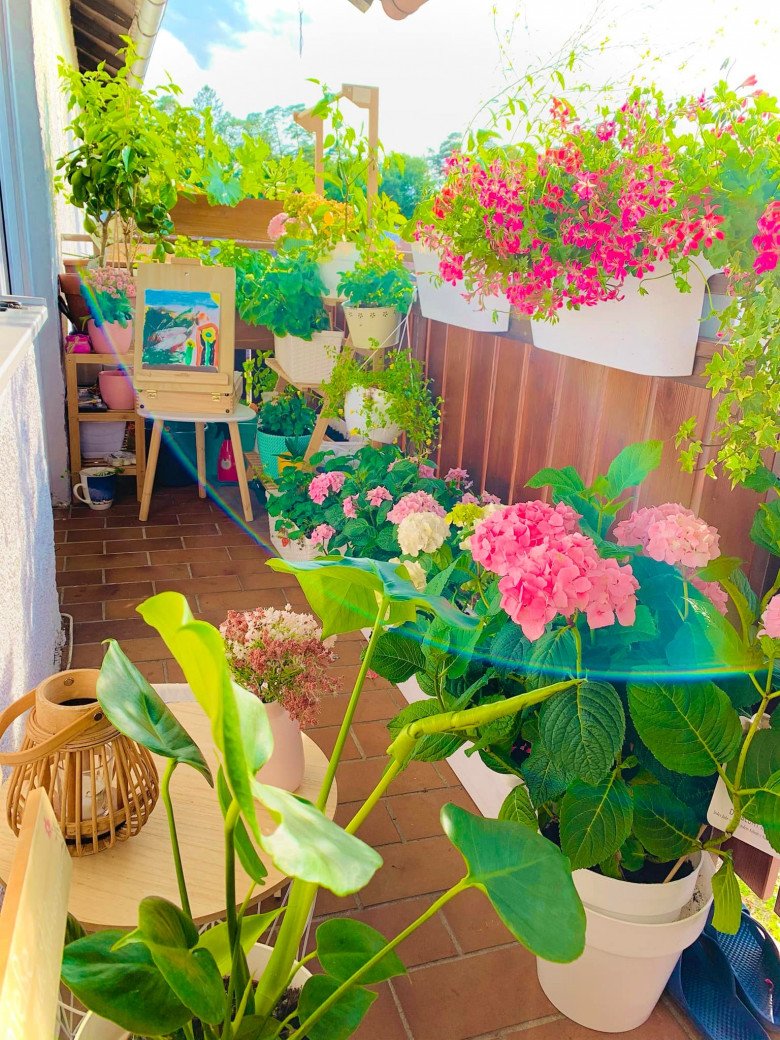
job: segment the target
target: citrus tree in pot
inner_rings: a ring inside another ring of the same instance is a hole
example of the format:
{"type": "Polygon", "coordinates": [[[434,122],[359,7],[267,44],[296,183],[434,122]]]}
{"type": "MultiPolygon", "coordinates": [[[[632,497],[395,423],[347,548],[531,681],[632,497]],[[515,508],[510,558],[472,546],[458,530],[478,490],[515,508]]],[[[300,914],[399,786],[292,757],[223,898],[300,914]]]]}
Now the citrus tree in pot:
{"type": "Polygon", "coordinates": [[[414,295],[414,287],[411,274],[404,265],[402,255],[390,240],[373,237],[364,244],[361,257],[352,270],[344,273],[339,282],[339,292],[345,299],[344,312],[352,345],[356,350],[371,351],[398,346],[403,318],[411,305],[414,295]]]}
{"type": "MultiPolygon", "coordinates": [[[[211,720],[214,741],[221,760],[215,789],[225,820],[225,875],[227,920],[200,936],[189,912],[187,886],[176,839],[175,814],[167,786],[178,765],[191,766],[215,783],[203,754],[148,683],[112,640],[101,673],[97,697],[113,725],[168,761],[161,798],[169,815],[173,859],[179,884],[180,906],[152,896],[140,902],[137,929],[86,934],[65,945],[62,979],[91,1011],[116,1024],[115,1032],[102,1031],[103,1038],[158,1037],[265,1040],[344,1040],[353,1034],[376,996],[369,986],[405,972],[395,948],[442,907],[470,887],[484,891],[513,936],[537,954],[566,962],[581,954],[585,920],[563,856],[551,842],[516,822],[481,819],[451,804],[442,809],[444,831],[464,858],[464,877],[431,903],[415,921],[389,941],[368,925],[346,919],[330,920],[317,929],[315,950],[305,960],[317,958],[322,971],[303,980],[298,952],[319,887],[343,896],[360,890],[382,865],[381,857],[354,835],[392,779],[404,767],[424,733],[418,725],[406,726],[394,741],[387,770],[379,784],[344,830],[323,814],[380,632],[384,626],[409,621],[419,609],[439,616],[461,631],[475,624],[440,597],[418,593],[400,566],[344,559],[295,565],[272,560],[273,569],[295,573],[310,603],[321,617],[325,637],[371,625],[371,637],[315,805],[255,778],[273,749],[265,707],[259,699],[232,682],[220,634],[210,624],[194,620],[182,595],[164,592],[141,605],[139,611],[159,632],[182,668],[196,699],[211,720]],[[261,915],[246,912],[256,885],[266,873],[256,847],[292,880],[287,906],[261,915]],[[273,950],[248,958],[261,932],[278,916],[282,922],[273,950]],[[236,857],[255,881],[245,899],[235,888],[236,857]],[[258,823],[258,802],[278,824],[272,833],[263,833],[258,823]],[[289,1006],[289,987],[292,979],[304,984],[289,1006]]],[[[448,719],[454,729],[487,723],[505,712],[502,704],[448,719]]],[[[93,1014],[82,1026],[81,1040],[86,1040],[97,1023],[93,1014]]]]}
{"type": "MultiPolygon", "coordinates": [[[[589,488],[572,468],[541,471],[529,485],[551,487],[554,505],[531,501],[508,507],[458,506],[450,517],[460,528],[463,551],[439,559],[428,575],[428,589],[446,594],[481,619],[467,641],[428,621],[382,636],[373,667],[397,683],[415,674],[426,700],[402,712],[395,727],[413,715],[431,723],[456,704],[514,702],[518,710],[511,723],[470,734],[470,742],[490,768],[517,780],[501,812],[549,835],[569,858],[589,922],[585,955],[565,970],[538,964],[542,986],[559,1009],[590,1028],[618,1031],[634,1028],[649,1016],[681,951],[703,930],[709,908],[710,852],[724,861],[713,880],[716,928],[737,931],[741,899],[724,836],[708,834],[708,809],[717,781],[734,803],[721,823],[727,838],[745,817],[765,826],[769,840],[780,845],[776,823],[780,800],[780,735],[760,728],[779,686],[772,669],[780,630],[771,613],[780,607],[774,588],[759,603],[734,558],[721,557],[717,532],[678,503],[640,510],[611,526],[632,499],[630,493],[660,462],[661,442],[629,446],[589,488]],[[549,692],[551,680],[575,682],[565,691],[549,692]],[[739,621],[736,629],[724,614],[729,598],[739,621]],[[744,735],[739,713],[754,716],[744,735]]],[[[758,520],[760,544],[778,546],[777,506],[764,506],[758,520]]],[[[428,751],[449,755],[467,741],[457,736],[428,751]]]]}
{"type": "Polygon", "coordinates": [[[329,377],[341,349],[343,333],[330,330],[330,322],[323,301],[324,287],[318,273],[317,265],[310,252],[303,248],[290,252],[256,254],[253,269],[249,270],[241,283],[239,309],[241,317],[252,324],[267,326],[273,334],[276,359],[292,383],[317,386],[329,377]]]}

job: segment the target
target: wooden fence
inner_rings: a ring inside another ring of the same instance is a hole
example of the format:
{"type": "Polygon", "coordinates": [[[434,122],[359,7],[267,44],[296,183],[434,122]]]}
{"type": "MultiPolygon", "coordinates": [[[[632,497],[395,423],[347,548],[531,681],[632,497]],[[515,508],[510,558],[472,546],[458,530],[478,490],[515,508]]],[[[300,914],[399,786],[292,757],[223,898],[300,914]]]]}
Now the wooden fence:
{"type": "Polygon", "coordinates": [[[424,363],[434,390],[444,401],[438,462],[442,472],[455,465],[467,468],[478,485],[509,502],[540,496],[540,491],[525,488],[526,481],[542,467],[573,465],[589,483],[623,447],[634,441],[656,438],[665,442],[662,466],[646,481],[636,500],[639,506],[675,500],[691,508],[720,530],[722,552],[742,558],[755,585],[765,580],[768,560],[748,538],[751,520],[761,496],[743,488],[732,489],[725,477],[714,481],[700,472],[684,474],[678,466],[674,438],[681,421],[696,415],[698,433],[706,442],[714,425],[715,404],[704,384],[702,370],[715,345],[711,340],[700,339],[695,374],[686,380],[640,376],[543,351],[530,345],[530,325],[514,320],[506,334],[477,333],[427,320],[414,313],[411,334],[413,353],[424,363]]]}

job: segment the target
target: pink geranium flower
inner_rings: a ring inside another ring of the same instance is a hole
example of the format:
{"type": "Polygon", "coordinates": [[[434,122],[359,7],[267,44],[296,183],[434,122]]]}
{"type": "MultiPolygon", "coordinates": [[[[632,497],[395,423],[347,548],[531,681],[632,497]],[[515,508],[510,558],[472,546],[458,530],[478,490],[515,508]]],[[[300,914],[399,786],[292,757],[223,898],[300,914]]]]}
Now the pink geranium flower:
{"type": "Polygon", "coordinates": [[[282,237],[285,232],[285,225],[290,216],[286,212],[281,212],[273,217],[269,222],[267,229],[268,238],[272,241],[277,241],[282,237]]]}
{"type": "Polygon", "coordinates": [[[780,639],[780,594],[776,594],[769,602],[761,617],[763,628],[757,633],[761,636],[766,636],[775,639],[780,639]]]}

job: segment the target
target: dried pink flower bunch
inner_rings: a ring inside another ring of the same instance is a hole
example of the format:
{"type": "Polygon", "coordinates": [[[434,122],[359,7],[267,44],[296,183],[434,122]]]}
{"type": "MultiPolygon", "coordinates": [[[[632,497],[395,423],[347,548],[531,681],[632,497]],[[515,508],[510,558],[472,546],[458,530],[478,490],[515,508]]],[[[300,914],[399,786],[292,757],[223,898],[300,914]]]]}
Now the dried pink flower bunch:
{"type": "Polygon", "coordinates": [[[235,680],[266,703],[278,702],[302,728],[317,724],[319,696],[335,693],[337,686],[326,670],[335,657],[332,652],[333,638],[323,641],[321,628],[312,615],[296,613],[287,605],[284,609],[262,608],[246,611],[230,611],[220,629],[225,643],[227,658],[235,680]]]}
{"type": "Polygon", "coordinates": [[[578,514],[563,502],[553,507],[539,500],[497,509],[478,524],[469,540],[469,547],[475,561],[500,577],[501,606],[529,640],[534,641],[542,636],[548,623],[559,615],[570,618],[578,611],[584,612],[591,629],[613,624],[632,625],[635,619],[637,582],[629,565],[621,565],[614,559],[600,558],[594,541],[577,530],[578,514]]]}

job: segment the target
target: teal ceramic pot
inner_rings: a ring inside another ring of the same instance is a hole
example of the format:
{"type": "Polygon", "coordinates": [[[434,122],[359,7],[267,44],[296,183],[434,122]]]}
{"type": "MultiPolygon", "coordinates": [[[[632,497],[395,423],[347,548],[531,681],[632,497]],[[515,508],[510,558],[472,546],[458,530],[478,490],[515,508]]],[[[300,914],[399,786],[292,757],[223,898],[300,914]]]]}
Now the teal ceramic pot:
{"type": "Polygon", "coordinates": [[[288,441],[294,446],[296,454],[302,453],[306,448],[310,440],[310,435],[296,438],[288,438],[283,436],[267,434],[258,429],[257,434],[257,447],[264,472],[273,480],[277,480],[279,476],[278,457],[288,451],[288,441]]]}

